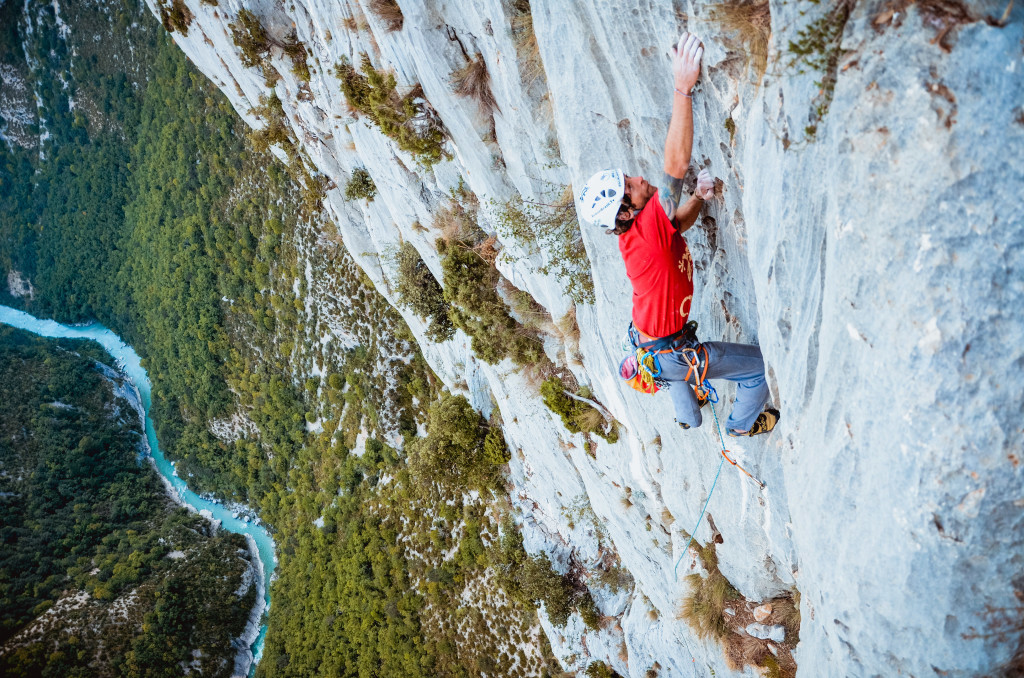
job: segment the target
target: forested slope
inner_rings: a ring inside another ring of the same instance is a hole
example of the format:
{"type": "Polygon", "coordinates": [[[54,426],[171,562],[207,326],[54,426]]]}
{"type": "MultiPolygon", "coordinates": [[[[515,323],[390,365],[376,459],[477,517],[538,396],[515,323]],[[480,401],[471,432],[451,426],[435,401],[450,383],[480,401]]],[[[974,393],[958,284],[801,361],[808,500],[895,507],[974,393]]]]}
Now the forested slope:
{"type": "Polygon", "coordinates": [[[10,676],[176,676],[191,662],[204,675],[228,676],[235,663],[231,640],[241,634],[256,595],[245,541],[239,536],[212,530],[206,520],[171,503],[154,469],[141,458],[143,429],[133,405],[115,394],[114,383],[104,373],[114,361],[97,345],[86,341],[40,339],[22,331],[0,325],[0,588],[0,673],[10,676]]]}
{"type": "MultiPolygon", "coordinates": [[[[254,506],[273,532],[280,560],[261,675],[472,675],[496,672],[538,675],[556,669],[534,612],[537,602],[550,600],[565,616],[576,606],[588,607],[591,623],[598,622],[585,586],[555,573],[547,560],[527,557],[514,522],[505,522],[503,542],[498,527],[509,510],[501,477],[509,455],[500,433],[500,414],[486,421],[462,398],[449,395],[427,367],[405,324],[356,267],[321,209],[328,181],[311,169],[289,139],[250,133],[221,95],[186,60],[140,3],[29,4],[25,13],[9,4],[4,61],[44,94],[28,135],[1,147],[3,187],[11,189],[0,206],[0,267],[31,284],[31,292],[4,302],[66,321],[98,318],[130,342],[142,357],[153,384],[153,410],[160,446],[193,488],[254,506]],[[430,436],[420,438],[421,464],[413,474],[403,448],[429,423],[430,436]],[[442,481],[464,457],[474,460],[456,485],[442,481]],[[271,142],[293,152],[275,158],[266,148],[271,142]],[[24,42],[30,59],[23,61],[13,41],[24,42]],[[538,577],[522,579],[523,566],[538,577]]],[[[273,100],[264,102],[263,115],[277,115],[273,100]]]]}

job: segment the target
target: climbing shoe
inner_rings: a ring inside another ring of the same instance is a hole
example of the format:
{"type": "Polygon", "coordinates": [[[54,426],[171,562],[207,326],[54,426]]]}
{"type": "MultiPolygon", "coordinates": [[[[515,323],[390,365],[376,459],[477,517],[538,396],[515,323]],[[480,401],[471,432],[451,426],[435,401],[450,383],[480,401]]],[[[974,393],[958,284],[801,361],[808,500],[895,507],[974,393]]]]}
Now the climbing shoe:
{"type": "Polygon", "coordinates": [[[749,437],[769,433],[775,426],[780,418],[780,414],[778,410],[772,408],[768,408],[759,415],[751,428],[747,431],[738,431],[734,429],[729,429],[727,434],[733,437],[749,437]]]}

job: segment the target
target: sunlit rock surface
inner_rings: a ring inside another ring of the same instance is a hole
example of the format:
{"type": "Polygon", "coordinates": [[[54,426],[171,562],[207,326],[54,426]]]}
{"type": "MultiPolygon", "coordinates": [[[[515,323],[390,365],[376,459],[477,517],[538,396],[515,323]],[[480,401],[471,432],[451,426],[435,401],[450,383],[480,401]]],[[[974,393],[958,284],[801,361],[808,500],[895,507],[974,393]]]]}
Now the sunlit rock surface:
{"type": "MultiPolygon", "coordinates": [[[[524,78],[509,26],[510,10],[499,1],[401,2],[405,25],[393,33],[355,1],[244,2],[278,38],[294,30],[309,53],[310,83],[300,83],[279,51],[273,61],[282,77],[276,87],[295,137],[316,166],[336,183],[325,204],[350,250],[382,293],[395,302],[388,250],[411,241],[440,279],[433,233],[417,230],[462,182],[480,201],[484,229],[496,231],[495,213],[516,193],[537,200],[608,165],[657,179],[673,95],[668,48],[683,29],[705,39],[704,75],[694,94],[695,143],[691,167],[710,167],[723,184],[688,238],[698,271],[693,315],[704,339],[760,343],[782,423],[770,437],[728,442],[733,456],[768,485],[764,491],[726,463],[708,508],[724,541],[718,548],[721,572],[752,602],[798,588],[803,622],[796,655],[800,676],[995,675],[1019,650],[1024,585],[1022,427],[1024,128],[1023,7],[1001,2],[859,2],[851,11],[829,60],[797,57],[798,45],[827,31],[828,3],[771,3],[771,38],[764,75],[704,3],[532,2],[533,24],[545,70],[538,79],[524,78]],[[363,51],[407,86],[418,82],[450,132],[452,159],[426,171],[345,104],[332,68],[344,56],[357,63],[363,51]],[[477,52],[485,59],[498,107],[491,124],[473,100],[454,95],[449,77],[477,52]],[[343,200],[343,186],[357,167],[368,169],[380,193],[373,202],[343,200]]],[[[729,675],[719,646],[697,640],[675,614],[694,558],[682,551],[714,480],[721,456],[712,417],[698,431],[678,432],[667,396],[637,396],[614,373],[630,308],[628,287],[614,240],[584,227],[597,303],[577,306],[583,361],[572,368],[627,429],[615,446],[600,442],[592,459],[581,436],[571,436],[512,365],[489,366],[476,362],[463,335],[441,346],[422,339],[425,356],[448,387],[466,392],[481,410],[499,406],[513,453],[512,478],[528,550],[549,552],[563,568],[572,557],[589,567],[614,551],[635,578],[635,589],[616,596],[595,586],[599,607],[619,620],[596,635],[575,616],[564,630],[547,626],[555,652],[572,671],[600,658],[624,675],[642,676],[657,662],[663,675],[729,675]]],[[[242,67],[228,28],[243,2],[185,0],[195,17],[187,35],[173,36],[193,62],[219,86],[251,125],[261,124],[250,112],[268,91],[260,72],[242,67]]],[[[560,319],[572,305],[558,280],[537,272],[546,254],[527,256],[510,240],[502,272],[560,319]]],[[[421,339],[425,323],[398,307],[421,339]]],[[[695,532],[702,544],[712,536],[706,519],[695,532]]],[[[733,389],[720,383],[726,414],[733,389]]]]}

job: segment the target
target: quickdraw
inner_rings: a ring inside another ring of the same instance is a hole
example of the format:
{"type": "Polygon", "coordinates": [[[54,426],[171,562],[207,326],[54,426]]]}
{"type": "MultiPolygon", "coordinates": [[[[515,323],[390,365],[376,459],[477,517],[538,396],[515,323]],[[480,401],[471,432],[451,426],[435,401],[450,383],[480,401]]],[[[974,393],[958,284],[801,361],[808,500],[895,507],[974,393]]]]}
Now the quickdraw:
{"type": "Polygon", "coordinates": [[[737,462],[728,455],[729,450],[723,449],[722,451],[722,455],[725,459],[727,461],[742,472],[759,485],[762,490],[765,488],[765,484],[755,477],[737,462]]]}
{"type": "Polygon", "coordinates": [[[683,348],[681,354],[689,369],[684,380],[689,383],[691,376],[695,377],[693,388],[695,393],[700,400],[709,400],[714,403],[718,402],[717,394],[707,379],[707,375],[709,364],[707,349],[701,343],[694,348],[683,348]],[[700,351],[703,351],[703,361],[701,360],[700,351]],[[700,369],[703,362],[703,371],[700,369]],[[714,399],[710,400],[713,393],[714,399]]]}

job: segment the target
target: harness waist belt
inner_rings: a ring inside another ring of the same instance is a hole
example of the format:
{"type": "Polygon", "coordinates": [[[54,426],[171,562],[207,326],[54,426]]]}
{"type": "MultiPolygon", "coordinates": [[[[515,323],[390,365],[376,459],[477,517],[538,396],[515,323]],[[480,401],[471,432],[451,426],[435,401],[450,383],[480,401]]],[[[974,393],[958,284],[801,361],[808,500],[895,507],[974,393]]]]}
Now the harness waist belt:
{"type": "Polygon", "coordinates": [[[655,353],[664,353],[674,351],[683,348],[696,348],[700,343],[696,336],[697,321],[690,321],[680,330],[668,336],[659,338],[653,338],[638,329],[632,322],[629,328],[630,338],[635,347],[655,353]]]}

